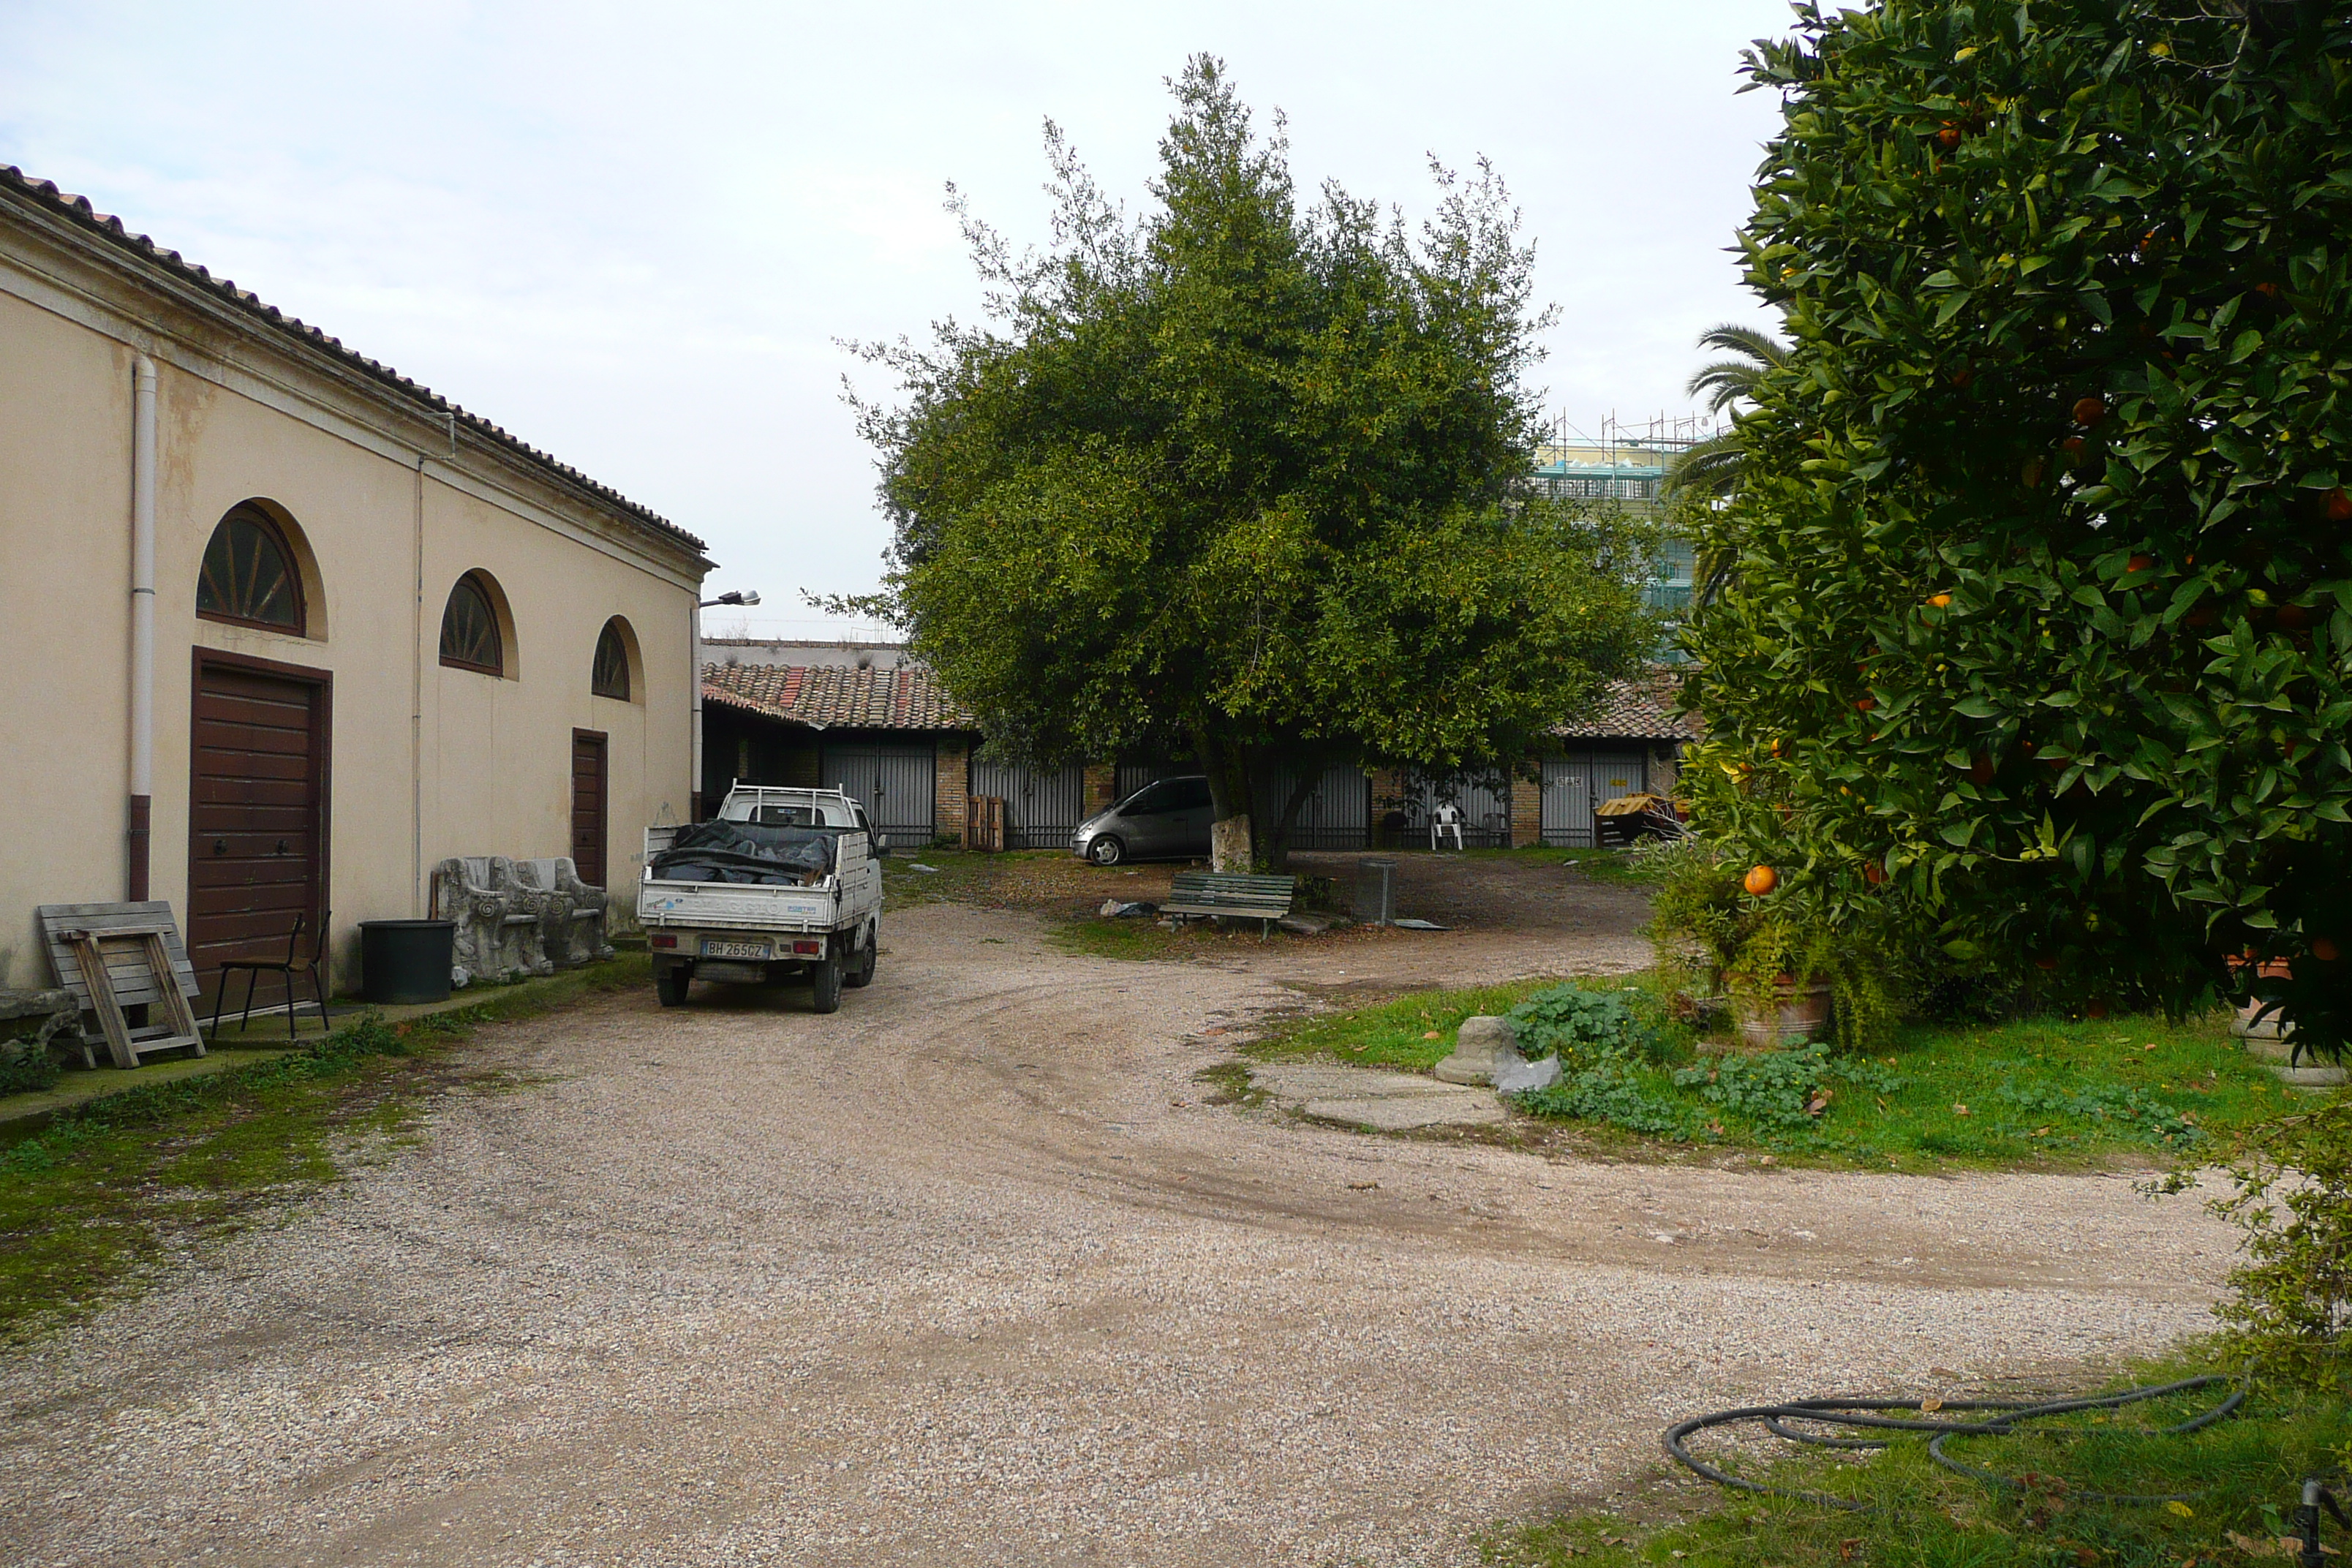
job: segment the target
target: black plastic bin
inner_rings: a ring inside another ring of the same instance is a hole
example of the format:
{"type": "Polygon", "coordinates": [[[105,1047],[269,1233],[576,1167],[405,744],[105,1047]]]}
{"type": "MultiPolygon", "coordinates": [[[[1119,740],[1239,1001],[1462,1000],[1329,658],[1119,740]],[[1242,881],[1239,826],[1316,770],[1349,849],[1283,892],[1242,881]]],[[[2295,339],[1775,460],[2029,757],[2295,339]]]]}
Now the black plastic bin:
{"type": "Polygon", "coordinates": [[[361,921],[362,999],[381,1005],[406,1005],[444,1001],[451,995],[455,922],[431,920],[390,920],[361,921]]]}

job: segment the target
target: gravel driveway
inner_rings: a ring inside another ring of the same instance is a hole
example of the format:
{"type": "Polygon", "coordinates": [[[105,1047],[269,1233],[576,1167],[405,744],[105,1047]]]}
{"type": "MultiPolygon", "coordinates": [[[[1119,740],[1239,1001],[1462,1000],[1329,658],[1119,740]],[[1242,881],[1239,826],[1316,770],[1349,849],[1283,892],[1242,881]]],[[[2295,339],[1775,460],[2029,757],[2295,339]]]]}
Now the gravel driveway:
{"type": "Polygon", "coordinates": [[[546,1082],[441,1100],[429,1136],[134,1302],[0,1364],[0,1535],[11,1563],[1470,1563],[1475,1530],[1614,1486],[1653,1458],[1659,1427],[1689,1410],[1822,1389],[1906,1387],[2148,1347],[2200,1326],[2231,1241],[2185,1198],[2152,1204],[2117,1177],[1911,1177],[1565,1163],[1475,1146],[1370,1138],[1202,1104],[1194,1072],[1227,1058],[1220,1036],[1314,992],[1639,963],[1625,936],[1486,931],[1257,947],[1197,963],[1132,964],[1055,953],[1030,912],[939,904],[892,917],[879,979],[829,1018],[804,1011],[804,993],[701,994],[682,1012],[632,995],[482,1033],[478,1061],[546,1082]]]}

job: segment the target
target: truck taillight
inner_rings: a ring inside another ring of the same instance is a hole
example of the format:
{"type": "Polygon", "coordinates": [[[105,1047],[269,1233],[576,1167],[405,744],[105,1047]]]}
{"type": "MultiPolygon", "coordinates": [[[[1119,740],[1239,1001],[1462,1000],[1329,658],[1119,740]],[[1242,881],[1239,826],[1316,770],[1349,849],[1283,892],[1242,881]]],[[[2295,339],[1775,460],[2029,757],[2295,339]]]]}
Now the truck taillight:
{"type": "Polygon", "coordinates": [[[677,945],[677,937],[674,934],[656,933],[649,936],[649,946],[657,949],[675,949],[677,945]]]}
{"type": "Polygon", "coordinates": [[[814,941],[795,941],[793,944],[793,951],[797,954],[819,954],[822,951],[822,943],[814,941]]]}

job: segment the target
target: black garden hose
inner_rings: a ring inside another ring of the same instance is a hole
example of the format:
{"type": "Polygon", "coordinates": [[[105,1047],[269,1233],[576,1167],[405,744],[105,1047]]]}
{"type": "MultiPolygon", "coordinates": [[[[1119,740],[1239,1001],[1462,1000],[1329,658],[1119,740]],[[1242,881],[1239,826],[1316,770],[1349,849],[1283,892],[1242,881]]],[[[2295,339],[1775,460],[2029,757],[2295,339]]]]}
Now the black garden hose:
{"type": "MultiPolygon", "coordinates": [[[[2153,1435],[2185,1435],[2233,1415],[2248,1398],[2244,1383],[2219,1374],[2205,1374],[2164,1384],[2135,1387],[2114,1394],[2038,1402],[2006,1400],[1954,1400],[1938,1403],[1937,1411],[2001,1413],[1979,1421],[1958,1421],[1890,1416],[1875,1412],[1911,1411],[1927,1417],[1922,1400],[1822,1397],[1726,1410],[1690,1418],[1671,1427],[1663,1436],[1666,1453],[1696,1474],[1726,1487],[1864,1512],[1873,1505],[1854,1500],[1771,1486],[1733,1475],[1690,1454],[1685,1440],[1700,1431],[1756,1422],[1783,1439],[1845,1450],[1885,1447],[1887,1437],[1836,1437],[1822,1432],[1799,1430],[1790,1425],[1935,1433],[1927,1450],[1934,1462],[1958,1473],[2012,1489],[2025,1490],[2024,1482],[1954,1459],[1942,1450],[1951,1436],[2010,1436],[2026,1421],[2082,1411],[2105,1410],[2219,1384],[2235,1384],[2229,1394],[2201,1413],[2153,1435]]],[[[2185,1501],[2203,1494],[2197,1492],[2144,1495],[2074,1492],[2069,1497],[2079,1500],[2132,1504],[2185,1501]]]]}

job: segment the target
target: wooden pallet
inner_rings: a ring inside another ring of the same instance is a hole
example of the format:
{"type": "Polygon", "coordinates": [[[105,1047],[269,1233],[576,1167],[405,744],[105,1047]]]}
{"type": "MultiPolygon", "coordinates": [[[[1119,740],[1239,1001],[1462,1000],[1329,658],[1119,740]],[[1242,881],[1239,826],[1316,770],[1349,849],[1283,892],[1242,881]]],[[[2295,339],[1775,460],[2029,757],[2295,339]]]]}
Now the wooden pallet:
{"type": "Polygon", "coordinates": [[[41,906],[37,912],[58,979],[84,1013],[94,1015],[117,1068],[136,1068],[142,1056],[185,1047],[204,1056],[204,1041],[188,1000],[197,993],[194,975],[166,901],[41,906]],[[136,1027],[129,1023],[126,1009],[142,1005],[150,1009],[150,1021],[136,1027]]]}

